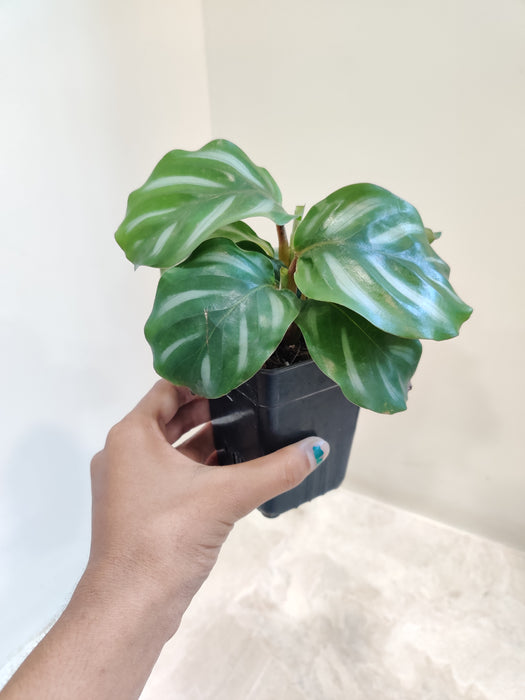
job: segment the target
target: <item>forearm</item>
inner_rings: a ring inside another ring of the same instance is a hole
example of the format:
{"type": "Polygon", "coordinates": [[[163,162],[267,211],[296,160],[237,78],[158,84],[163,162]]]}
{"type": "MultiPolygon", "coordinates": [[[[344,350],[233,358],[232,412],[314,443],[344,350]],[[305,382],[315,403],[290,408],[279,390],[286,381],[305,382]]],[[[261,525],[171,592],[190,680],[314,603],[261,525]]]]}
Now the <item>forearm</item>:
{"type": "Polygon", "coordinates": [[[88,570],[79,584],[69,604],[55,625],[14,676],[1,694],[2,700],[16,700],[30,698],[61,700],[94,700],[138,698],[165,642],[176,630],[180,621],[178,612],[168,610],[162,597],[145,587],[142,582],[125,581],[122,574],[117,578],[88,570]]]}

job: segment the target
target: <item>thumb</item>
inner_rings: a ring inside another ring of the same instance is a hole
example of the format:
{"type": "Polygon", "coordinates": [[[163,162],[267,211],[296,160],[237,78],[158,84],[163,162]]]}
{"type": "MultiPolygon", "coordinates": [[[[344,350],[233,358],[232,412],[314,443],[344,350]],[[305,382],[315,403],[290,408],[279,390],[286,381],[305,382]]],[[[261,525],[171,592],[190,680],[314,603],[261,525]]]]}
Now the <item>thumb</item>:
{"type": "Polygon", "coordinates": [[[310,437],[265,456],[248,462],[222,467],[221,472],[229,472],[230,493],[236,517],[242,517],[266,501],[293,488],[299,484],[328,457],[330,447],[326,441],[318,437],[310,437]]]}

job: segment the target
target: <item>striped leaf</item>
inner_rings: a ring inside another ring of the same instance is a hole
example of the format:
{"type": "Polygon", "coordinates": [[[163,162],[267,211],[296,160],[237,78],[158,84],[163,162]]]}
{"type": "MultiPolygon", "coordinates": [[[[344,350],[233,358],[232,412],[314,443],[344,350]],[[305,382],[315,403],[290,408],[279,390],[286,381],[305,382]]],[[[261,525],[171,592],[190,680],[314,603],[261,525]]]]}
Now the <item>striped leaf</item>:
{"type": "Polygon", "coordinates": [[[273,257],[274,251],[271,244],[258,236],[254,230],[244,222],[237,221],[219,229],[211,234],[208,238],[226,238],[247,248],[255,250],[257,249],[261,250],[268,255],[273,257]]]}
{"type": "Polygon", "coordinates": [[[266,170],[253,164],[242,150],[226,140],[215,140],[195,152],[179,150],[171,151],[162,158],[145,184],[130,194],[125,218],[116,233],[116,239],[128,257],[136,266],[145,265],[162,268],[168,268],[184,260],[204,241],[220,228],[248,217],[265,216],[282,225],[294,217],[287,214],[281,206],[281,193],[275,182],[266,170]]]}
{"type": "Polygon", "coordinates": [[[395,413],[406,409],[406,400],[411,378],[420,359],[422,349],[419,340],[402,338],[385,333],[351,310],[335,304],[309,300],[304,302],[302,311],[296,321],[302,332],[312,358],[324,373],[337,382],[348,399],[358,405],[380,413],[395,413]]]}
{"type": "Polygon", "coordinates": [[[212,398],[223,395],[253,376],[276,348],[287,329],[299,312],[300,302],[291,291],[277,289],[273,265],[270,259],[261,253],[241,250],[233,242],[223,239],[206,241],[187,261],[163,273],[160,279],[153,309],[145,328],[146,337],[152,348],[156,372],[175,384],[188,386],[197,394],[212,398]]]}
{"type": "Polygon", "coordinates": [[[449,267],[433,250],[419,215],[413,206],[378,186],[367,184],[357,184],[340,189],[313,207],[298,227],[293,241],[298,260],[295,281],[303,294],[314,299],[335,302],[355,311],[386,332],[408,338],[429,338],[440,340],[455,336],[472,311],[457,295],[448,281],[449,267]]]}

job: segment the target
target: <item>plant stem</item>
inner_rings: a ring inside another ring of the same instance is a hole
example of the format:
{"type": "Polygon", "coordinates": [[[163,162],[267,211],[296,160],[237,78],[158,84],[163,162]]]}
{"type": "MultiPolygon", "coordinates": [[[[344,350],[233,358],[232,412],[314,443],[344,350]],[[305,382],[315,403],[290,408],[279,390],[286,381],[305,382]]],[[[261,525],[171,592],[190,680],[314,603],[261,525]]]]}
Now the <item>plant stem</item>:
{"type": "Polygon", "coordinates": [[[290,239],[290,245],[293,250],[294,242],[294,238],[296,230],[298,226],[301,222],[304,214],[305,205],[297,205],[294,213],[296,217],[293,222],[292,233],[290,239]]]}
{"type": "Polygon", "coordinates": [[[297,265],[298,257],[299,256],[295,255],[292,261],[288,270],[288,288],[295,293],[297,291],[297,287],[295,283],[294,276],[296,269],[297,265]]]}
{"type": "Polygon", "coordinates": [[[279,245],[279,258],[284,265],[288,266],[290,258],[290,249],[286,232],[285,225],[276,225],[279,245]]]}

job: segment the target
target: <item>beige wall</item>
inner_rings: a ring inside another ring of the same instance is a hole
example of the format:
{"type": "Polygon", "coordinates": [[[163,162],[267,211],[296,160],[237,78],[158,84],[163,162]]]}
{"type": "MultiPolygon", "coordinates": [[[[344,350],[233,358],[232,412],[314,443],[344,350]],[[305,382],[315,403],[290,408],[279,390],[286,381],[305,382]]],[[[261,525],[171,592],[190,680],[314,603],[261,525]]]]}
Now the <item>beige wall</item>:
{"type": "Polygon", "coordinates": [[[417,205],[427,225],[444,232],[435,249],[452,265],[452,283],[476,311],[458,339],[441,344],[426,343],[407,412],[390,418],[362,412],[346,486],[442,520],[525,548],[525,462],[523,446],[524,344],[523,282],[525,190],[525,4],[520,0],[406,0],[402,2],[342,0],[223,0],[204,0],[204,9],[213,137],[224,136],[237,142],[279,181],[288,208],[305,201],[310,205],[338,187],[357,181],[371,181],[386,187],[417,205]]]}
{"type": "Polygon", "coordinates": [[[18,651],[42,629],[67,598],[86,560],[89,542],[90,503],[89,460],[102,445],[108,428],[120,418],[155,379],[142,329],[151,306],[157,276],[154,271],[134,271],[112,238],[124,212],[128,192],[141,183],[163,153],[178,144],[198,148],[210,135],[201,5],[193,0],[45,0],[7,0],[0,3],[0,232],[2,253],[0,263],[0,566],[0,687],[18,651]]]}

